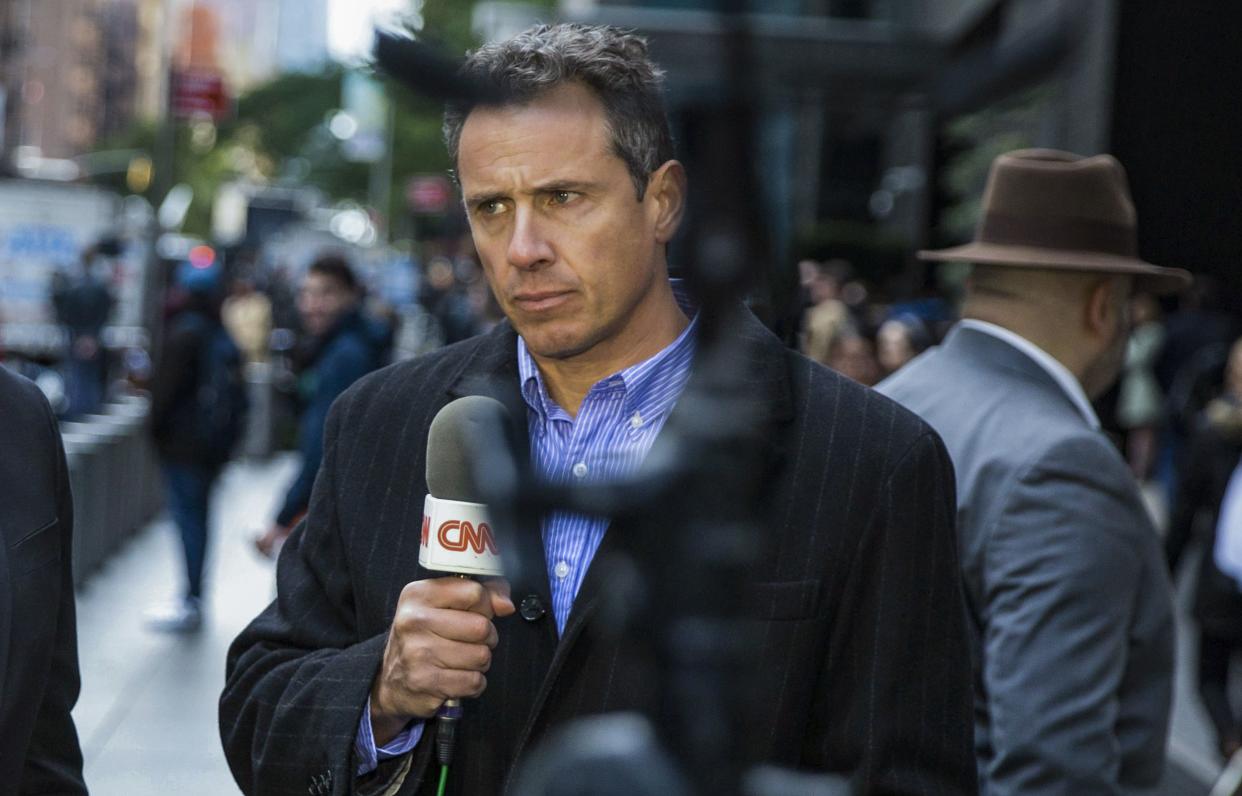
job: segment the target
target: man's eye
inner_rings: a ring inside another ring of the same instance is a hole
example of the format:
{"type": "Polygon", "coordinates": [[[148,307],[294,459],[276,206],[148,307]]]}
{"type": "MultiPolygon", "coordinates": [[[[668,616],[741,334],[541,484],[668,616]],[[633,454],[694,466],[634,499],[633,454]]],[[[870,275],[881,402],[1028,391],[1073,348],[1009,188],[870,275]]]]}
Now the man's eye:
{"type": "Polygon", "coordinates": [[[491,199],[480,203],[478,207],[479,212],[484,215],[491,216],[498,215],[504,211],[504,205],[501,200],[491,199]]]}
{"type": "Polygon", "coordinates": [[[568,204],[576,195],[574,192],[561,190],[551,192],[551,204],[562,205],[568,204]]]}

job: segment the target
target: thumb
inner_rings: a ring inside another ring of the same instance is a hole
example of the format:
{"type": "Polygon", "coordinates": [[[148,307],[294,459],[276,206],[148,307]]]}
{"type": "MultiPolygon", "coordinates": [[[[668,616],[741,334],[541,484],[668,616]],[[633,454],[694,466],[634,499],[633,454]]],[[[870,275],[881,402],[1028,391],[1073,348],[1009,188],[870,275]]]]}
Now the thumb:
{"type": "Polygon", "coordinates": [[[510,615],[516,611],[511,598],[511,587],[508,581],[503,578],[493,578],[485,581],[484,585],[490,595],[492,607],[495,616],[502,617],[510,615]]]}

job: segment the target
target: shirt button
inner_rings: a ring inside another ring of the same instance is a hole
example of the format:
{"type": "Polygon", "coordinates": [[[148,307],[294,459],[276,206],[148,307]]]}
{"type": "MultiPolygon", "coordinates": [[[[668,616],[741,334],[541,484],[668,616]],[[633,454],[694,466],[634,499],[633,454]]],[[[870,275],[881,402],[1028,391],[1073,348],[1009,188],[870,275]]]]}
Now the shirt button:
{"type": "Polygon", "coordinates": [[[630,420],[630,424],[632,428],[637,429],[642,425],[642,418],[639,412],[635,412],[632,416],[630,420]]]}
{"type": "Polygon", "coordinates": [[[554,572],[558,579],[563,579],[569,575],[570,568],[566,561],[560,561],[555,565],[554,572]]]}
{"type": "Polygon", "coordinates": [[[587,466],[584,462],[580,462],[573,465],[572,472],[575,477],[580,479],[586,477],[588,470],[587,466]]]}

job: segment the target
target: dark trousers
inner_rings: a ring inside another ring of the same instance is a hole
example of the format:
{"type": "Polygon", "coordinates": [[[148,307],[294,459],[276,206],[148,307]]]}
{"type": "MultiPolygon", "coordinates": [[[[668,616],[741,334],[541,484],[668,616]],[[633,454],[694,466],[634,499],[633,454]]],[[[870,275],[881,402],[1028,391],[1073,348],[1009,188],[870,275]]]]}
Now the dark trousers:
{"type": "Polygon", "coordinates": [[[1242,642],[1231,639],[1219,637],[1203,632],[1200,637],[1198,671],[1200,697],[1217,733],[1218,745],[1223,745],[1226,740],[1242,741],[1239,717],[1231,703],[1229,685],[1230,664],[1235,653],[1242,650],[1242,642]]]}
{"type": "Polygon", "coordinates": [[[202,584],[208,533],[208,509],[211,490],[217,470],[200,465],[166,461],[162,464],[169,512],[180,533],[184,552],[187,580],[187,596],[200,598],[202,594],[202,584]]]}
{"type": "Polygon", "coordinates": [[[84,358],[72,353],[67,365],[66,388],[68,403],[67,415],[71,418],[98,412],[103,402],[104,392],[105,364],[102,353],[98,351],[94,357],[84,358]]]}

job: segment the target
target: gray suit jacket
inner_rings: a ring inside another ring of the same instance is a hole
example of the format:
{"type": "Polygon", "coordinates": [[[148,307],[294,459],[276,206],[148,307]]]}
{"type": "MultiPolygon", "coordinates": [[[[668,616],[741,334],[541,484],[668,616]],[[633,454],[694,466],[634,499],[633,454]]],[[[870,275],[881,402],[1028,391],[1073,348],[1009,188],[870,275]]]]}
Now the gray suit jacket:
{"type": "Polygon", "coordinates": [[[977,330],[957,328],[939,348],[930,350],[879,386],[879,390],[922,416],[943,438],[956,468],[959,541],[976,668],[976,746],[983,794],[1073,794],[1122,793],[1157,782],[1162,772],[1170,706],[1173,653],[1171,594],[1159,542],[1127,466],[1104,435],[1092,429],[1052,377],[1025,354],[1004,341],[977,330]]]}

